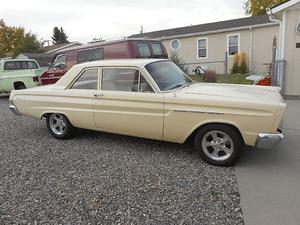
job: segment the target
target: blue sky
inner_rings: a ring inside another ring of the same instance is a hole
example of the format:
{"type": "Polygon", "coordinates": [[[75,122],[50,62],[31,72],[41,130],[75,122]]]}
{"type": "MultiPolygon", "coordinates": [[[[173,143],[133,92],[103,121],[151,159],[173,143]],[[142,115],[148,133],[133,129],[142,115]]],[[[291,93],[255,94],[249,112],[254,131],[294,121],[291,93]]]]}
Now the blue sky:
{"type": "Polygon", "coordinates": [[[2,1],[0,9],[0,17],[9,25],[22,26],[36,34],[39,39],[51,39],[53,26],[62,26],[68,35],[70,41],[76,41],[87,42],[95,38],[101,37],[105,39],[118,38],[139,32],[141,24],[144,28],[144,32],[198,24],[223,20],[245,17],[243,6],[246,0],[188,0],[184,1],[168,0],[152,0],[150,1],[134,0],[33,0],[12,0],[8,1],[2,1]]]}

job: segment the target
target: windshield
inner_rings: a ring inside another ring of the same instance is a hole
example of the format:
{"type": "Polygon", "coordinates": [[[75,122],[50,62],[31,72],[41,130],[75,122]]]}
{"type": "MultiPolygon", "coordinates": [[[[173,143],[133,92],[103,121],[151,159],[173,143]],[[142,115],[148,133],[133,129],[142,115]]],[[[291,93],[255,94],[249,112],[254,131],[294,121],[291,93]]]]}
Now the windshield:
{"type": "Polygon", "coordinates": [[[152,77],[162,92],[163,91],[167,91],[179,88],[185,86],[186,86],[192,83],[192,80],[178,67],[173,62],[169,61],[160,61],[158,62],[152,63],[145,66],[146,69],[152,77]]]}

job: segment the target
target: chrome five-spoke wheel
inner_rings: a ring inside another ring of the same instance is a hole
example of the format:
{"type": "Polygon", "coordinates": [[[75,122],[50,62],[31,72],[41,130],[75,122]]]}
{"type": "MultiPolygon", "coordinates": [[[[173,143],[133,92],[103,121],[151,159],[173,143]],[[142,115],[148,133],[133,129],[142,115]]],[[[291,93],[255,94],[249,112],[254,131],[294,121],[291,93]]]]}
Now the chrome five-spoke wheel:
{"type": "Polygon", "coordinates": [[[234,164],[240,156],[241,148],[244,142],[242,137],[237,128],[224,124],[209,124],[199,129],[195,136],[194,140],[194,144],[195,148],[199,153],[202,159],[207,162],[214,165],[221,166],[230,166],[234,164]]]}
{"type": "Polygon", "coordinates": [[[229,135],[221,131],[211,131],[204,135],[204,136],[201,143],[204,153],[210,158],[217,161],[222,161],[227,159],[230,158],[234,151],[234,145],[232,140],[229,135]]]}
{"type": "Polygon", "coordinates": [[[67,139],[71,137],[75,134],[76,128],[72,126],[72,125],[66,116],[62,114],[56,113],[51,113],[46,116],[46,121],[48,129],[53,136],[60,139],[67,139]]]}
{"type": "Polygon", "coordinates": [[[50,124],[50,127],[53,132],[58,135],[62,135],[66,129],[66,122],[64,117],[60,114],[51,114],[49,119],[50,121],[49,120],[50,124]]]}

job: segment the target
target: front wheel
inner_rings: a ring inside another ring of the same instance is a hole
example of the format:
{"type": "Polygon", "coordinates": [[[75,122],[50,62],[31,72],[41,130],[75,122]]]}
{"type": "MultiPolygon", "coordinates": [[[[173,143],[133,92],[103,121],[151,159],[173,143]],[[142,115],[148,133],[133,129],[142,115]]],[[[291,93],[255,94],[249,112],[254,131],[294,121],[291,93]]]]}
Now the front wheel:
{"type": "Polygon", "coordinates": [[[195,137],[195,141],[194,145],[196,149],[199,153],[201,158],[208,163],[218,166],[231,166],[239,159],[242,145],[243,141],[238,131],[231,127],[226,125],[212,124],[214,125],[209,125],[199,130],[195,137]]]}
{"type": "Polygon", "coordinates": [[[74,136],[75,132],[76,132],[76,128],[72,126],[72,125],[66,116],[62,114],[52,113],[53,114],[48,114],[46,118],[47,127],[52,136],[59,139],[68,139],[74,136]]]}

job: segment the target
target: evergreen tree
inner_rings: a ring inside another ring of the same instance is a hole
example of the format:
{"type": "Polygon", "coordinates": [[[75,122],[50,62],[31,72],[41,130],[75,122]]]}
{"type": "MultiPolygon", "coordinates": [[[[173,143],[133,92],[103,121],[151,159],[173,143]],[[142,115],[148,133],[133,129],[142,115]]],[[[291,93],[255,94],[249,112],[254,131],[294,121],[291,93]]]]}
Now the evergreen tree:
{"type": "Polygon", "coordinates": [[[54,27],[53,32],[52,40],[53,44],[60,44],[67,43],[69,42],[67,38],[68,38],[68,37],[62,27],[59,29],[58,27],[54,27]]]}
{"type": "Polygon", "coordinates": [[[60,42],[60,31],[58,27],[54,27],[53,31],[52,40],[53,44],[59,44],[60,42]]]}
{"type": "Polygon", "coordinates": [[[61,43],[69,43],[68,38],[68,37],[65,32],[63,28],[61,26],[60,31],[60,39],[61,43]]]}

